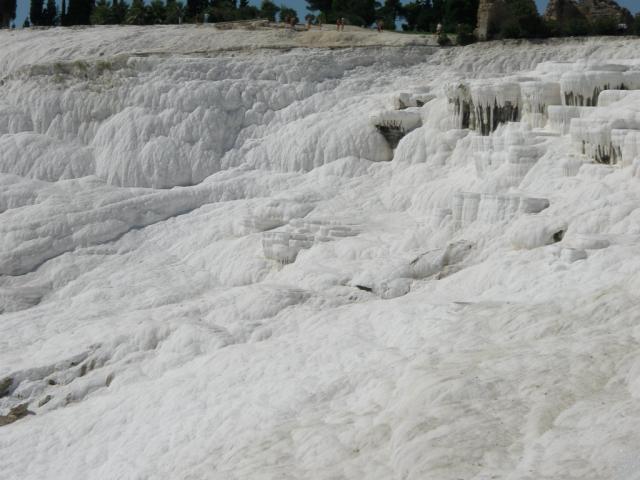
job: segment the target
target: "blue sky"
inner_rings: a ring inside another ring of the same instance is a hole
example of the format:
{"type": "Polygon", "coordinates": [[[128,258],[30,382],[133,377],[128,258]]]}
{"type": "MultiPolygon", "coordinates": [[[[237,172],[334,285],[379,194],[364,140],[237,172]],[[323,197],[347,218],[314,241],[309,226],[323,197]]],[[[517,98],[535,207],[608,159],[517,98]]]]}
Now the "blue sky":
{"type": "MultiPolygon", "coordinates": [[[[18,0],[18,4],[16,21],[16,25],[21,26],[26,16],[28,16],[29,4],[29,0],[18,0]]],[[[284,1],[274,0],[276,4],[283,3],[297,9],[301,18],[303,18],[306,11],[306,4],[305,0],[282,0],[284,1]]],[[[638,0],[618,0],[619,4],[628,8],[632,13],[636,13],[640,11],[640,6],[638,0]]],[[[543,12],[549,0],[536,0],[539,11],[543,12]]],[[[259,5],[260,1],[258,0],[250,0],[250,3],[259,5]]]]}

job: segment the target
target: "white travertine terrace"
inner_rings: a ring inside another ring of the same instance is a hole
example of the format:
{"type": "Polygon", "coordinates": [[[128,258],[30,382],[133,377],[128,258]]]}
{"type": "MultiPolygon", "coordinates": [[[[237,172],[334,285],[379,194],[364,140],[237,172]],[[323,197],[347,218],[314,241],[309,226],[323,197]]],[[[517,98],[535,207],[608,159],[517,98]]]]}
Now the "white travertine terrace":
{"type": "Polygon", "coordinates": [[[268,479],[631,479],[637,470],[640,439],[640,91],[640,40],[624,37],[486,43],[458,48],[432,48],[421,36],[359,31],[219,31],[210,26],[180,26],[0,30],[0,478],[27,480],[47,478],[268,479]],[[32,413],[12,423],[8,413],[26,403],[32,413]],[[386,125],[400,132],[392,146],[377,127],[386,125]]]}
{"type": "Polygon", "coordinates": [[[437,97],[436,95],[426,92],[417,93],[405,92],[400,92],[395,96],[394,101],[394,105],[397,110],[403,109],[411,107],[421,107],[430,101],[437,97]]]}
{"type": "Polygon", "coordinates": [[[463,228],[476,221],[487,223],[498,223],[506,221],[523,214],[536,214],[547,208],[549,204],[548,199],[531,197],[515,194],[483,194],[468,192],[460,192],[454,196],[452,207],[452,218],[456,228],[463,228]]]}
{"type": "Polygon", "coordinates": [[[337,223],[335,219],[319,219],[307,218],[303,220],[299,218],[293,218],[284,229],[266,232],[262,236],[262,246],[265,257],[285,264],[294,262],[301,250],[309,249],[319,242],[328,242],[334,240],[357,235],[359,232],[358,225],[337,223]]]}

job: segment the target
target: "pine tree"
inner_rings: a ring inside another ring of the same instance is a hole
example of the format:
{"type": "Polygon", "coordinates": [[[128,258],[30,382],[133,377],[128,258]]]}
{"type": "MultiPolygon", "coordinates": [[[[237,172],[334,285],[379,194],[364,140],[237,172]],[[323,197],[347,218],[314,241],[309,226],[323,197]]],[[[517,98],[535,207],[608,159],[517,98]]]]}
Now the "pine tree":
{"type": "Polygon", "coordinates": [[[147,18],[147,12],[143,0],[132,0],[126,19],[126,23],[132,25],[145,25],[147,18]]]}
{"type": "Polygon", "coordinates": [[[30,23],[28,16],[27,19],[26,17],[23,24],[23,28],[29,28],[31,26],[30,23]]]}
{"type": "Polygon", "coordinates": [[[51,26],[56,26],[58,19],[57,7],[55,1],[56,0],[47,0],[47,3],[42,15],[42,25],[51,26]]]}
{"type": "Polygon", "coordinates": [[[395,30],[396,26],[396,19],[403,14],[403,8],[399,0],[385,0],[384,5],[376,11],[376,15],[383,20],[384,24],[384,28],[390,30],[395,30]]]}
{"type": "Polygon", "coordinates": [[[238,10],[240,19],[252,19],[256,18],[260,16],[260,11],[256,7],[249,5],[248,0],[240,0],[238,6],[238,10]]]}
{"type": "Polygon", "coordinates": [[[293,19],[294,23],[299,23],[299,19],[296,10],[289,7],[285,5],[281,5],[280,7],[280,11],[279,15],[280,21],[284,21],[287,18],[293,19]]]}
{"type": "Polygon", "coordinates": [[[273,22],[275,22],[275,18],[280,9],[277,5],[270,0],[263,0],[260,8],[261,16],[268,19],[273,22]]]}
{"type": "Polygon", "coordinates": [[[332,9],[332,15],[329,16],[329,21],[333,20],[337,17],[343,17],[347,19],[351,25],[368,26],[374,22],[376,14],[375,10],[377,1],[373,0],[333,0],[332,9]]]}
{"type": "Polygon", "coordinates": [[[478,0],[447,0],[444,7],[444,24],[449,27],[450,30],[454,30],[459,24],[475,27],[477,23],[478,0]]]}
{"type": "Polygon", "coordinates": [[[160,0],[152,0],[148,8],[149,18],[147,23],[154,24],[161,24],[165,22],[166,12],[166,8],[164,3],[160,0]]]}
{"type": "Polygon", "coordinates": [[[94,0],[69,0],[68,11],[66,17],[67,25],[90,25],[90,18],[94,5],[94,0]]]}
{"type": "Polygon", "coordinates": [[[403,30],[416,31],[433,32],[440,19],[435,17],[433,6],[429,0],[417,0],[413,2],[405,4],[402,9],[402,16],[406,21],[406,23],[402,25],[403,30]]]}
{"type": "Polygon", "coordinates": [[[195,21],[204,11],[209,5],[207,0],[187,0],[187,4],[186,11],[187,9],[187,14],[191,19],[195,21]]]}
{"type": "Polygon", "coordinates": [[[240,16],[235,0],[212,0],[209,8],[205,10],[205,13],[209,14],[209,22],[221,22],[238,20],[240,16]]]}
{"type": "Polygon", "coordinates": [[[65,26],[67,25],[67,18],[66,0],[62,0],[60,13],[59,18],[60,16],[60,25],[65,26]]]}
{"type": "Polygon", "coordinates": [[[167,0],[166,4],[166,8],[165,23],[170,24],[176,24],[180,23],[180,19],[184,17],[184,6],[182,3],[175,0],[167,0]]]}
{"type": "Polygon", "coordinates": [[[307,5],[308,5],[307,9],[311,11],[319,11],[325,15],[325,17],[328,17],[332,9],[332,0],[306,0],[307,5]]]}
{"type": "Polygon", "coordinates": [[[32,25],[41,25],[43,20],[43,0],[31,0],[30,7],[30,15],[29,15],[32,25]]]}
{"type": "Polygon", "coordinates": [[[0,28],[10,27],[11,20],[15,19],[16,13],[16,6],[17,8],[16,0],[2,0],[0,3],[0,28]]]}
{"type": "Polygon", "coordinates": [[[112,10],[110,6],[107,2],[107,0],[98,0],[91,14],[91,24],[96,25],[103,25],[108,24],[111,18],[112,14],[112,10]]]}
{"type": "Polygon", "coordinates": [[[444,17],[445,7],[446,3],[445,0],[432,0],[432,9],[433,17],[436,23],[442,23],[444,17]]]}
{"type": "Polygon", "coordinates": [[[108,24],[125,24],[128,13],[128,6],[125,2],[125,0],[113,0],[111,7],[111,13],[109,17],[108,24]]]}

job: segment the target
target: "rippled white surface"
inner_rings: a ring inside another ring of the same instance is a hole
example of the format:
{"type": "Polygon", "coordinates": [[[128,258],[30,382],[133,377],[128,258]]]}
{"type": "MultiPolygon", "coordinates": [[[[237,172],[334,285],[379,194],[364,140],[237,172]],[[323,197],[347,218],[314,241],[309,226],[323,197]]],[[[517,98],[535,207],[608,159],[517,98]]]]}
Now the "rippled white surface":
{"type": "Polygon", "coordinates": [[[344,49],[248,50],[274,38],[246,31],[239,49],[203,55],[188,52],[233,48],[238,32],[217,33],[213,40],[195,29],[163,27],[157,37],[162,55],[139,54],[142,34],[153,37],[154,29],[92,29],[98,36],[82,44],[86,31],[1,32],[9,47],[0,54],[0,377],[13,379],[0,404],[0,416],[27,400],[33,414],[0,428],[1,478],[368,479],[570,479],[638,479],[640,436],[640,179],[638,173],[640,93],[607,92],[640,72],[639,40],[599,39],[530,45],[492,43],[445,50],[411,46],[344,49]],[[489,137],[464,128],[449,101],[471,99],[486,124],[517,103],[522,121],[499,126],[489,137]],[[382,121],[407,131],[394,152],[376,127],[382,121]],[[573,99],[591,94],[603,100],[586,110],[573,99]],[[21,55],[16,41],[33,47],[21,55]],[[615,165],[596,164],[607,154],[615,165]],[[38,47],[50,53],[46,64],[38,47]]]}

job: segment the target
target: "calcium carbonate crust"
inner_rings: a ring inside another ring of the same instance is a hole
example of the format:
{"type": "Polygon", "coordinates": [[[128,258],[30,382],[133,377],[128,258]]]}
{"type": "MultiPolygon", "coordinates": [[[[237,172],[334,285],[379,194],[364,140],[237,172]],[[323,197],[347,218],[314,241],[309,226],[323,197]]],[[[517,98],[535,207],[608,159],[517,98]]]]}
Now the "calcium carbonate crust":
{"type": "Polygon", "coordinates": [[[182,26],[0,32],[0,131],[0,470],[3,478],[378,479],[636,479],[640,438],[640,332],[637,325],[640,273],[640,40],[624,38],[553,41],[548,43],[500,42],[439,50],[395,34],[317,32],[309,36],[182,26]],[[342,49],[308,48],[315,41],[342,49]]]}

